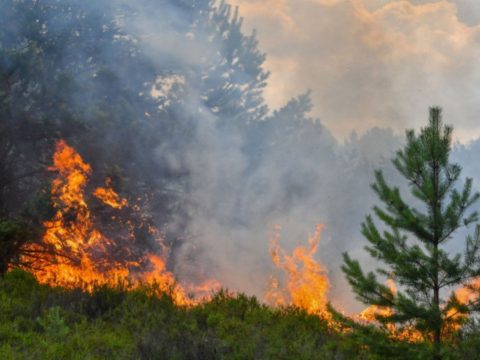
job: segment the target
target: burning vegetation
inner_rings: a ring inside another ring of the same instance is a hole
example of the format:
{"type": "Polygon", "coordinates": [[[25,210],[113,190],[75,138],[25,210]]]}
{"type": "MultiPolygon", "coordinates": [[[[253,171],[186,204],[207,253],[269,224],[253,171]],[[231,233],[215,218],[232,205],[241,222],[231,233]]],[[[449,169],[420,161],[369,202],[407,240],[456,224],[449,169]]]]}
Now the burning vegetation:
{"type": "MultiPolygon", "coordinates": [[[[186,309],[205,308],[233,299],[236,295],[220,291],[222,284],[211,278],[199,283],[180,282],[167,267],[170,250],[164,242],[162,234],[141,212],[142,205],[131,203],[116,192],[111,178],[106,178],[103,186],[91,189],[92,168],[73,147],[61,140],[56,143],[52,165],[48,169],[53,175],[50,194],[54,212],[52,217],[43,223],[44,230],[41,241],[26,243],[22,249],[19,262],[24,269],[32,272],[39,283],[51,286],[60,286],[67,289],[83,289],[86,293],[93,294],[102,286],[113,288],[121,284],[126,292],[147,287],[153,290],[152,294],[159,299],[167,293],[177,307],[186,309]],[[137,246],[142,233],[147,233],[155,242],[154,246],[137,246]],[[101,207],[108,209],[102,217],[97,217],[92,209],[92,203],[94,209],[101,207]]],[[[432,332],[402,314],[398,307],[405,298],[395,283],[396,275],[393,271],[386,285],[380,285],[374,303],[358,314],[346,316],[331,311],[329,296],[330,283],[327,269],[315,260],[324,226],[319,224],[305,246],[299,245],[289,255],[280,245],[281,227],[276,227],[270,243],[270,253],[272,261],[278,273],[271,276],[263,298],[264,303],[280,312],[298,308],[320,320],[329,333],[348,338],[357,336],[358,326],[380,331],[392,347],[399,343],[417,346],[436,342],[432,332]]],[[[441,337],[453,341],[468,319],[469,309],[474,309],[479,300],[478,276],[456,290],[449,301],[439,307],[445,322],[441,328],[441,337]]],[[[364,225],[364,234],[371,236],[375,234],[370,222],[364,225]]],[[[349,266],[356,267],[347,256],[349,266]]]]}
{"type": "MultiPolygon", "coordinates": [[[[49,169],[55,176],[52,185],[51,194],[55,211],[54,217],[44,223],[45,232],[41,242],[26,245],[21,263],[28,264],[25,268],[31,270],[39,282],[53,286],[61,286],[69,288],[80,287],[90,290],[99,285],[115,285],[120,282],[126,283],[131,289],[143,284],[156,284],[161,292],[169,292],[177,305],[190,306],[209,299],[222,286],[218,281],[211,279],[199,284],[180,284],[167,268],[168,247],[163,244],[160,232],[151,225],[146,226],[157,241],[161,254],[150,252],[139,254],[132,253],[120,260],[113,257],[117,247],[130,245],[124,242],[118,243],[96,228],[94,218],[88,205],[87,187],[92,169],[75,150],[61,139],[56,145],[52,165],[49,169]]],[[[314,234],[309,237],[307,246],[297,246],[289,256],[280,246],[280,227],[276,228],[270,244],[270,254],[275,267],[284,272],[278,276],[271,276],[269,285],[264,296],[264,302],[275,307],[286,307],[292,305],[333,322],[327,308],[330,284],[326,268],[313,259],[320,245],[320,236],[324,225],[318,225],[314,234]]],[[[120,196],[112,187],[111,179],[107,177],[104,187],[98,187],[92,193],[101,203],[117,211],[129,207],[128,201],[120,196]]],[[[364,323],[376,323],[395,314],[391,307],[372,305],[353,317],[364,323]]],[[[386,328],[394,338],[416,342],[423,340],[422,334],[409,326],[398,328],[392,323],[387,323],[386,328]]],[[[459,303],[466,305],[477,300],[475,284],[459,289],[455,293],[459,303]]],[[[128,239],[132,245],[135,240],[135,234],[129,221],[125,221],[122,225],[128,228],[128,239]]],[[[392,294],[396,297],[397,289],[392,278],[387,283],[392,294]]],[[[450,310],[450,317],[462,317],[461,313],[450,310]]],[[[121,221],[119,216],[113,214],[110,221],[121,221]]],[[[137,205],[134,211],[139,211],[137,205]]]]}
{"type": "MultiPolygon", "coordinates": [[[[217,280],[207,280],[200,284],[184,284],[177,281],[173,273],[167,269],[169,249],[163,242],[160,231],[150,224],[141,224],[156,239],[158,252],[146,250],[140,252],[119,250],[134,248],[136,233],[131,220],[122,220],[120,212],[129,209],[135,213],[140,212],[140,206],[132,206],[113,189],[111,178],[106,178],[104,187],[95,188],[88,196],[88,184],[93,170],[73,148],[62,140],[57,142],[50,171],[55,175],[51,186],[51,196],[55,212],[53,218],[44,222],[44,233],[41,242],[27,244],[23,250],[21,262],[25,268],[31,271],[40,283],[68,288],[79,287],[92,292],[96,286],[123,284],[132,290],[142,285],[154,284],[159,294],[169,293],[177,306],[192,306],[209,300],[222,287],[217,280]],[[87,204],[94,198],[113,211],[108,221],[120,223],[127,237],[120,237],[121,241],[107,235],[97,228],[95,217],[87,204]],[[121,257],[113,255],[122,253],[121,257]]],[[[270,253],[274,266],[283,272],[277,276],[271,276],[269,285],[264,295],[264,302],[276,308],[286,308],[292,305],[325,320],[331,329],[341,329],[328,310],[328,293],[330,286],[326,268],[313,259],[319,247],[323,225],[318,225],[314,234],[309,237],[307,246],[297,246],[289,256],[280,246],[280,227],[276,228],[270,244],[270,253]]],[[[383,326],[391,338],[412,343],[420,343],[430,336],[420,331],[411,324],[399,326],[388,320],[397,316],[392,306],[384,305],[372,305],[353,318],[361,324],[383,326]]],[[[478,299],[477,287],[479,281],[474,281],[469,285],[455,291],[456,306],[444,310],[456,325],[445,327],[443,331],[453,333],[459,330],[466,317],[462,309],[476,303],[478,299]]],[[[386,282],[392,305],[399,293],[392,277],[386,282]]]]}
{"type": "MultiPolygon", "coordinates": [[[[119,282],[125,282],[132,288],[144,283],[158,284],[160,290],[171,293],[177,305],[192,305],[199,301],[199,296],[206,296],[218,289],[218,282],[210,280],[198,286],[192,285],[183,286],[175,281],[173,274],[166,269],[168,249],[163,243],[160,232],[150,224],[142,224],[158,242],[157,247],[163,254],[145,252],[121,251],[135,247],[135,232],[131,222],[126,221],[120,225],[125,228],[126,238],[121,241],[109,237],[96,228],[94,217],[88,206],[87,186],[92,169],[74,149],[61,140],[56,144],[53,165],[48,169],[56,175],[52,184],[51,194],[55,213],[54,218],[44,223],[45,232],[40,243],[26,245],[21,263],[26,264],[40,282],[54,286],[63,286],[68,288],[81,287],[90,290],[99,285],[109,285],[113,286],[119,282]],[[115,253],[122,253],[122,258],[114,257],[115,253]]],[[[119,210],[129,206],[127,200],[119,196],[111,186],[111,181],[108,177],[104,186],[94,190],[92,194],[106,206],[119,210]]],[[[109,221],[120,222],[120,217],[114,214],[109,221]]]]}
{"type": "MultiPolygon", "coordinates": [[[[116,259],[112,254],[118,252],[118,247],[133,247],[135,240],[135,234],[129,221],[123,221],[122,226],[127,228],[127,243],[118,241],[107,236],[95,227],[95,219],[88,205],[90,198],[87,193],[88,183],[92,172],[91,168],[74,149],[61,139],[56,145],[53,157],[53,165],[48,169],[55,175],[52,185],[51,194],[55,213],[52,219],[44,223],[45,232],[40,243],[27,244],[21,263],[28,264],[25,268],[31,270],[39,282],[53,286],[61,286],[69,288],[79,287],[90,290],[99,285],[109,285],[113,286],[119,282],[126,282],[132,289],[141,284],[158,284],[160,290],[171,293],[177,305],[193,305],[208,298],[222,286],[217,280],[208,280],[199,285],[177,283],[173,274],[167,268],[168,247],[163,244],[161,233],[151,225],[146,226],[158,243],[158,248],[163,254],[148,252],[140,254],[131,252],[121,259],[116,259]]],[[[270,251],[273,264],[284,273],[277,277],[273,276],[264,297],[265,302],[276,307],[284,307],[292,305],[323,317],[329,317],[327,310],[329,283],[327,269],[317,262],[314,257],[319,248],[322,225],[318,225],[315,232],[308,240],[308,246],[297,246],[289,256],[280,246],[280,227],[276,229],[270,245],[270,251]]],[[[103,204],[117,211],[129,207],[128,201],[120,196],[112,187],[111,179],[107,177],[104,187],[97,187],[91,194],[103,204]]],[[[121,222],[119,214],[114,212],[109,221],[121,222]]]]}
{"type": "MultiPolygon", "coordinates": [[[[159,231],[151,225],[145,226],[158,242],[158,247],[163,254],[148,252],[140,254],[131,252],[119,260],[113,256],[118,251],[118,247],[132,248],[135,241],[135,234],[129,221],[125,221],[122,226],[127,227],[127,241],[119,242],[107,236],[96,228],[94,216],[88,206],[89,198],[87,192],[87,187],[92,169],[73,148],[61,139],[56,145],[53,157],[53,164],[49,169],[55,176],[52,185],[51,194],[55,213],[53,218],[44,223],[45,231],[41,242],[26,245],[21,263],[26,264],[25,269],[33,269],[33,273],[39,282],[55,286],[63,286],[69,288],[80,287],[90,290],[99,285],[114,285],[119,282],[125,282],[132,287],[147,283],[159,285],[159,290],[171,293],[177,305],[192,305],[208,298],[222,286],[215,280],[208,280],[198,285],[177,283],[173,274],[167,268],[168,247],[164,245],[159,231]]],[[[265,294],[265,300],[268,304],[278,307],[293,305],[306,310],[312,314],[327,316],[326,308],[329,285],[326,269],[314,260],[314,256],[318,250],[322,225],[319,225],[308,241],[308,247],[296,247],[290,257],[279,247],[280,228],[271,242],[271,254],[274,265],[285,272],[285,284],[279,279],[273,277],[269,288],[265,294]]],[[[98,187],[91,194],[103,204],[117,211],[129,207],[128,201],[120,196],[112,187],[111,178],[106,178],[105,187],[98,187]]],[[[119,214],[114,213],[108,221],[121,222],[119,214]]]]}
{"type": "Polygon", "coordinates": [[[283,283],[279,278],[272,276],[270,280],[270,285],[265,294],[265,301],[271,305],[276,306],[284,306],[293,305],[303,309],[312,314],[326,316],[328,299],[327,297],[330,286],[326,269],[313,258],[319,247],[321,231],[324,225],[318,225],[314,234],[309,237],[307,247],[300,246],[295,248],[290,256],[279,245],[280,237],[280,229],[277,228],[270,244],[270,251],[273,263],[278,269],[283,270],[285,277],[283,283]]]}

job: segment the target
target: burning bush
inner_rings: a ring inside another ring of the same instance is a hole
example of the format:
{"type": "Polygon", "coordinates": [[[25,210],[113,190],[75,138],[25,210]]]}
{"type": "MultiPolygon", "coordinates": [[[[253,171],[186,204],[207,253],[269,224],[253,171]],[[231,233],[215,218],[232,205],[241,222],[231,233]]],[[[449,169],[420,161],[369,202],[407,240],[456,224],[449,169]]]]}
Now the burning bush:
{"type": "Polygon", "coordinates": [[[191,296],[198,290],[203,295],[207,295],[219,286],[215,281],[209,281],[197,286],[188,284],[188,291],[175,281],[173,274],[166,269],[168,249],[163,243],[160,232],[139,215],[140,210],[138,206],[130,209],[127,200],[121,197],[113,190],[109,178],[106,182],[106,186],[95,189],[93,195],[105,205],[113,209],[113,213],[108,221],[120,224],[120,230],[112,239],[97,228],[95,218],[90,209],[88,204],[91,199],[86,194],[87,185],[92,169],[75,150],[63,141],[58,141],[50,170],[56,174],[51,191],[53,205],[56,211],[52,219],[44,223],[45,232],[41,243],[30,243],[25,245],[20,263],[27,269],[32,271],[40,282],[52,285],[59,285],[71,288],[78,287],[89,289],[99,285],[114,285],[119,282],[126,282],[133,288],[145,282],[157,284],[161,291],[171,291],[177,304],[186,305],[196,302],[191,296]],[[143,229],[156,239],[158,253],[138,245],[138,229],[143,229]],[[142,220],[139,224],[133,224],[132,214],[142,220]],[[126,217],[122,219],[120,211],[127,211],[126,217]]]}

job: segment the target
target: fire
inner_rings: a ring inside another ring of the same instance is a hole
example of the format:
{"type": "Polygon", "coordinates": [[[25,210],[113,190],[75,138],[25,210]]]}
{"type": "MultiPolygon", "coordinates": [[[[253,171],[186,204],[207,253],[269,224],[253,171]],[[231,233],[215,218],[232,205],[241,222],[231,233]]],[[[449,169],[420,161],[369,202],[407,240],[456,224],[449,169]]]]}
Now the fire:
{"type": "MultiPolygon", "coordinates": [[[[176,281],[174,275],[166,269],[166,258],[156,254],[148,254],[119,261],[112,258],[111,254],[117,244],[94,226],[94,218],[87,205],[86,188],[92,169],[75,150],[63,141],[59,141],[56,145],[53,163],[49,170],[56,173],[51,192],[55,214],[51,220],[44,223],[45,231],[41,243],[28,245],[22,262],[33,265],[33,272],[39,282],[54,285],[58,285],[70,288],[79,286],[91,290],[96,285],[115,284],[120,281],[124,281],[134,287],[144,283],[155,283],[161,291],[169,291],[177,305],[191,305],[199,301],[191,295],[197,295],[197,287],[189,284],[188,291],[176,281]]],[[[119,210],[129,205],[127,200],[120,197],[111,186],[111,180],[107,178],[105,187],[96,189],[92,194],[110,208],[119,210]]],[[[198,293],[205,295],[210,294],[220,286],[216,281],[210,281],[199,286],[198,293]]],[[[131,230],[128,234],[133,245],[134,234],[131,230]]],[[[165,249],[162,239],[158,237],[160,248],[165,249]]],[[[156,233],[156,228],[150,230],[156,233]]]]}
{"type": "MultiPolygon", "coordinates": [[[[95,218],[88,206],[87,186],[92,172],[90,165],[86,163],[78,153],[64,141],[60,141],[56,144],[52,167],[48,169],[56,174],[52,184],[51,195],[55,212],[51,220],[44,222],[44,234],[40,243],[27,245],[21,262],[30,265],[25,267],[34,273],[39,282],[55,286],[60,285],[68,288],[81,287],[91,291],[96,285],[114,285],[121,281],[134,288],[146,283],[154,285],[161,292],[169,292],[175,303],[182,306],[194,305],[207,298],[220,289],[221,285],[217,280],[208,280],[200,284],[181,284],[176,281],[174,274],[167,269],[168,247],[163,243],[160,231],[148,224],[147,230],[157,238],[160,253],[147,252],[134,256],[127,256],[119,260],[111,256],[119,245],[95,226],[95,218]]],[[[269,287],[265,294],[264,301],[273,306],[295,306],[326,319],[334,329],[335,325],[327,308],[330,285],[326,269],[313,258],[318,251],[323,225],[318,225],[314,234],[309,237],[307,246],[297,246],[289,256],[280,246],[280,229],[277,228],[270,244],[270,253],[274,265],[284,273],[283,279],[272,276],[269,287]]],[[[111,179],[107,178],[104,186],[94,190],[92,195],[105,205],[116,211],[123,211],[130,208],[129,202],[114,190],[111,179]]],[[[376,316],[393,316],[393,309],[386,307],[370,306],[354,318],[362,322],[376,323],[376,316]]],[[[411,327],[398,328],[393,324],[387,324],[386,328],[394,338],[410,341],[423,341],[422,335],[411,327]]],[[[455,293],[460,303],[467,304],[478,300],[478,294],[469,287],[457,289],[455,293]]],[[[126,221],[128,238],[133,248],[135,236],[131,223],[126,221]]],[[[389,278],[388,285],[395,296],[397,290],[394,281],[389,278]]],[[[471,284],[473,288],[480,288],[480,279],[471,284]]],[[[133,205],[133,211],[140,211],[139,205],[133,205]]],[[[464,315],[452,313],[451,317],[460,317],[464,315]]],[[[116,216],[112,216],[112,220],[118,220],[116,216]]]]}
{"type": "Polygon", "coordinates": [[[96,197],[104,203],[115,209],[121,209],[128,205],[128,201],[126,199],[122,199],[111,187],[111,178],[107,178],[105,181],[105,188],[100,187],[95,190],[93,194],[96,197]]]}
{"type": "MultiPolygon", "coordinates": [[[[387,323],[385,327],[388,331],[392,337],[397,339],[412,342],[421,342],[424,338],[422,334],[411,326],[409,325],[399,328],[393,323],[387,323]]],[[[394,315],[393,309],[389,307],[383,307],[375,305],[371,305],[360,313],[357,317],[360,322],[369,323],[377,323],[377,317],[388,317],[394,315]]],[[[393,279],[389,278],[387,281],[387,285],[393,294],[395,297],[398,291],[395,283],[393,279]]]]}
{"type": "MultiPolygon", "coordinates": [[[[375,322],[377,316],[387,317],[393,315],[394,313],[392,309],[388,307],[382,307],[375,305],[371,305],[360,313],[358,317],[361,321],[368,322],[375,322]]],[[[397,293],[397,289],[395,283],[392,279],[387,279],[387,285],[395,296],[397,293]]],[[[387,324],[386,326],[388,330],[392,333],[396,333],[396,328],[394,324],[387,324]]]]}
{"type": "Polygon", "coordinates": [[[286,276],[286,284],[283,288],[280,281],[274,277],[271,278],[270,286],[265,295],[265,301],[271,305],[278,306],[293,305],[303,309],[312,314],[317,314],[328,318],[327,306],[328,300],[327,296],[330,285],[327,274],[327,270],[313,258],[316,253],[320,242],[320,236],[324,225],[318,225],[314,234],[308,238],[308,247],[300,246],[294,249],[292,255],[286,254],[279,244],[279,229],[275,232],[275,236],[271,239],[271,247],[270,251],[273,262],[278,269],[282,269],[286,276]]]}
{"type": "Polygon", "coordinates": [[[480,282],[480,278],[476,278],[476,279],[466,286],[460,288],[455,291],[455,295],[460,303],[463,304],[467,304],[476,302],[479,300],[480,282]]]}
{"type": "MultiPolygon", "coordinates": [[[[283,270],[285,277],[284,283],[276,276],[271,276],[268,288],[264,296],[264,300],[267,304],[279,307],[292,305],[304,309],[309,313],[318,315],[327,321],[330,327],[339,331],[348,331],[334,320],[327,308],[328,301],[328,291],[330,287],[326,269],[313,258],[319,247],[321,233],[324,225],[318,225],[314,234],[308,238],[308,247],[299,246],[294,249],[292,255],[288,255],[279,245],[280,235],[280,228],[277,227],[271,240],[270,252],[273,263],[279,269],[283,270]]],[[[426,337],[411,324],[399,326],[393,323],[385,323],[385,328],[393,339],[411,342],[422,342],[426,337]]],[[[364,324],[380,325],[378,318],[394,316],[394,311],[391,307],[372,305],[356,315],[351,316],[354,320],[364,324]]],[[[470,284],[455,291],[455,295],[459,303],[464,305],[473,304],[479,302],[480,284],[480,277],[470,284]]],[[[454,308],[448,311],[448,317],[458,322],[449,325],[444,329],[447,333],[454,332],[460,329],[462,321],[466,315],[457,312],[454,308]]],[[[394,281],[391,277],[386,283],[393,295],[397,295],[398,291],[394,281]]]]}
{"type": "MultiPolygon", "coordinates": [[[[468,283],[468,284],[455,290],[454,294],[459,303],[463,305],[468,305],[477,304],[479,300],[480,288],[480,278],[476,278],[468,283]]],[[[451,320],[453,320],[453,322],[447,330],[453,330],[455,331],[460,329],[465,319],[466,321],[466,315],[460,312],[456,309],[450,309],[447,313],[447,317],[451,320]]]]}
{"type": "MultiPolygon", "coordinates": [[[[456,290],[454,294],[460,304],[466,305],[475,303],[479,300],[480,279],[476,279],[469,284],[456,290]]],[[[424,336],[418,331],[411,326],[407,326],[400,329],[395,326],[395,324],[387,324],[386,327],[390,334],[395,338],[412,342],[419,342],[424,340],[424,336]]],[[[381,307],[373,305],[359,313],[358,319],[362,322],[376,323],[376,316],[390,316],[394,314],[393,310],[388,307],[381,307]]],[[[455,309],[451,309],[447,311],[447,318],[456,322],[447,322],[445,327],[443,330],[446,334],[453,333],[461,329],[463,319],[465,321],[465,314],[459,312],[455,309]]],[[[397,291],[396,285],[392,279],[388,279],[387,283],[393,294],[396,295],[397,291]]]]}

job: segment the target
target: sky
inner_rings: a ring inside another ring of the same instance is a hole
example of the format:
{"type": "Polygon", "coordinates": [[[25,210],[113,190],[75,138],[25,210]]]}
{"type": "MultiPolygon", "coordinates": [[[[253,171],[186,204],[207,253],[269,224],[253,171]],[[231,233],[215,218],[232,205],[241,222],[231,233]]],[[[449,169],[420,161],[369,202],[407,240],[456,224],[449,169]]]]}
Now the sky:
{"type": "Polygon", "coordinates": [[[247,32],[256,29],[260,49],[268,55],[265,66],[271,73],[265,97],[272,110],[281,107],[292,97],[311,89],[314,106],[313,115],[319,118],[339,140],[345,139],[354,131],[361,134],[371,127],[389,127],[401,135],[406,128],[417,128],[426,124],[429,106],[441,106],[444,110],[444,120],[455,127],[455,139],[465,143],[480,136],[480,1],[472,0],[411,1],[399,0],[382,1],[378,0],[230,0],[231,5],[238,6],[247,32]]]}

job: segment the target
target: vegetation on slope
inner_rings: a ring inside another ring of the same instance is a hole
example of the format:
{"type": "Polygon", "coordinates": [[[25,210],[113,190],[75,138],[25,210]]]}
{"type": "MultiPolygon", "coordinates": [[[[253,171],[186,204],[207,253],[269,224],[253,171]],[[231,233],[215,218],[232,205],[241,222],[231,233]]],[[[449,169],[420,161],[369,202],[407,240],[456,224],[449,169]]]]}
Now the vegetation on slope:
{"type": "MultiPolygon", "coordinates": [[[[167,293],[162,297],[153,296],[155,289],[151,287],[129,291],[120,285],[116,288],[98,287],[90,294],[79,289],[69,290],[41,285],[28,273],[15,270],[0,278],[0,358],[5,359],[347,359],[421,358],[427,349],[421,345],[408,344],[391,340],[372,327],[355,327],[341,333],[333,329],[322,319],[296,308],[273,309],[259,303],[256,298],[243,295],[233,295],[223,291],[215,295],[209,302],[190,308],[176,307],[167,293]]],[[[474,359],[480,349],[479,330],[472,322],[469,331],[462,334],[450,355],[450,359],[474,359]]]]}

